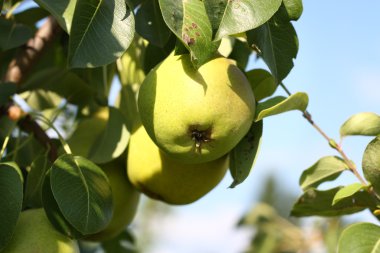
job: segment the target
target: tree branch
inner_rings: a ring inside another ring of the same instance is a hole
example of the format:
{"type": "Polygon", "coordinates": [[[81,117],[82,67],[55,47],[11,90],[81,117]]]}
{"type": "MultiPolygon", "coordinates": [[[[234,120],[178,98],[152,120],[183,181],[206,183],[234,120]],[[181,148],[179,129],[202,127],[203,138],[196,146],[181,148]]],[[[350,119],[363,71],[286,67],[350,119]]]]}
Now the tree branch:
{"type": "Polygon", "coordinates": [[[40,57],[44,51],[51,43],[55,37],[61,30],[56,20],[52,17],[48,17],[46,22],[39,28],[34,37],[29,40],[28,41],[21,52],[10,63],[4,78],[4,82],[13,82],[19,86],[29,71],[40,57]]]}
{"type": "MultiPolygon", "coordinates": [[[[18,54],[10,63],[2,81],[15,83],[19,88],[30,70],[35,64],[44,52],[61,30],[56,20],[50,16],[43,25],[39,28],[34,37],[30,39],[18,54]]],[[[56,160],[58,153],[56,146],[39,124],[34,121],[31,116],[26,114],[17,106],[12,103],[1,108],[0,113],[0,117],[6,115],[12,120],[17,121],[20,129],[35,136],[36,140],[48,149],[48,154],[49,158],[52,162],[56,160]]]]}

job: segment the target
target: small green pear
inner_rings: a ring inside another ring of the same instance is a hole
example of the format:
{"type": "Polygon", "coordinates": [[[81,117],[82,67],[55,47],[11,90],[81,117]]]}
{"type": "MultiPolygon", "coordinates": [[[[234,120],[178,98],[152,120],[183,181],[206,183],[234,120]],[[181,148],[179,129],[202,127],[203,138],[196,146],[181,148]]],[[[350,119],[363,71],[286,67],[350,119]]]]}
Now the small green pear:
{"type": "Polygon", "coordinates": [[[31,209],[21,212],[12,238],[10,242],[4,250],[3,253],[65,253],[80,253],[77,242],[67,237],[56,230],[54,228],[49,221],[45,213],[44,209],[40,208],[41,209],[31,209]]]}
{"type": "Polygon", "coordinates": [[[249,81],[232,60],[222,57],[217,57],[204,64],[198,69],[194,69],[189,55],[176,56],[172,53],[159,65],[150,71],[140,87],[138,99],[138,107],[142,122],[152,140],[166,153],[184,163],[200,163],[214,160],[228,153],[247,133],[253,121],[255,109],[255,99],[249,81]]]}
{"type": "Polygon", "coordinates": [[[107,227],[103,230],[98,233],[91,235],[86,237],[85,240],[98,241],[103,241],[111,239],[121,233],[133,220],[135,216],[137,209],[139,201],[140,194],[132,185],[129,181],[127,177],[125,166],[125,156],[124,159],[117,159],[111,162],[104,165],[100,165],[108,177],[111,188],[114,207],[113,215],[111,220],[107,227]]]}
{"type": "Polygon", "coordinates": [[[172,158],[161,151],[150,138],[143,126],[141,126],[131,135],[127,160],[128,176],[131,182],[136,188],[152,198],[157,199],[170,204],[182,205],[191,203],[199,199],[213,189],[222,179],[226,173],[228,166],[228,156],[226,155],[216,160],[204,163],[196,164],[184,164],[177,160],[172,158]]]}

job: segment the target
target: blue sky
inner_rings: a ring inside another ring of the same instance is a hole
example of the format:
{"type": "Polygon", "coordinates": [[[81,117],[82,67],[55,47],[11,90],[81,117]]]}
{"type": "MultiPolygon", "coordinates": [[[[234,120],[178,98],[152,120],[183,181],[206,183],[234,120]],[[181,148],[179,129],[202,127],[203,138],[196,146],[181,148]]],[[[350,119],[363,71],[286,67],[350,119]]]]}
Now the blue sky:
{"type": "MultiPolygon", "coordinates": [[[[307,92],[310,100],[308,109],[316,122],[330,137],[339,140],[339,126],[350,116],[359,112],[370,111],[380,114],[380,21],[379,17],[380,1],[353,1],[309,0],[304,2],[304,11],[302,17],[294,25],[298,35],[300,47],[294,68],[284,82],[292,92],[301,91],[307,92]]],[[[237,231],[234,226],[241,215],[254,204],[262,190],[265,177],[271,173],[275,173],[277,182],[295,194],[302,193],[297,183],[302,171],[324,156],[337,154],[327,144],[325,140],[305,121],[300,112],[290,112],[285,114],[268,118],[264,122],[264,131],[262,145],[256,164],[249,177],[245,182],[234,189],[228,189],[232,179],[228,174],[218,187],[199,201],[188,206],[174,207],[172,215],[157,224],[157,239],[161,242],[149,253],[226,252],[240,252],[248,242],[247,231],[237,231]]],[[[351,137],[344,140],[343,147],[349,157],[360,167],[362,153],[370,138],[366,137],[351,137]]],[[[325,184],[325,188],[346,184],[357,180],[347,172],[335,183],[325,184]]],[[[365,213],[358,216],[352,216],[351,220],[373,220],[365,213]]],[[[252,67],[262,67],[261,63],[252,62],[252,67]]],[[[283,91],[278,91],[279,95],[284,95],[283,91]]]]}

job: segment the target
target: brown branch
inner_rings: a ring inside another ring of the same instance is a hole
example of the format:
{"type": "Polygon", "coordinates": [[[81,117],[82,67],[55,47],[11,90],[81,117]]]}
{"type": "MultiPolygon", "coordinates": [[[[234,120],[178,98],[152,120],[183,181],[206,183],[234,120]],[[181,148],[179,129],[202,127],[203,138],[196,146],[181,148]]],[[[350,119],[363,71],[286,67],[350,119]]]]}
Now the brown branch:
{"type": "MultiPolygon", "coordinates": [[[[19,88],[22,82],[30,70],[35,64],[61,30],[56,20],[52,17],[48,17],[45,23],[39,28],[34,37],[30,39],[18,54],[10,63],[3,79],[3,81],[15,83],[19,88]]],[[[42,144],[48,151],[49,158],[52,162],[56,160],[58,153],[56,146],[39,124],[34,121],[31,116],[26,114],[17,106],[11,103],[7,106],[2,108],[2,112],[0,116],[7,114],[10,119],[18,122],[20,129],[30,134],[33,134],[38,142],[42,144]]]]}
{"type": "Polygon", "coordinates": [[[46,133],[36,121],[34,121],[30,115],[27,115],[18,121],[18,126],[24,131],[30,134],[33,134],[37,141],[47,149],[48,151],[49,160],[53,162],[57,159],[58,155],[58,153],[57,148],[54,142],[48,137],[46,133]]]}
{"type": "Polygon", "coordinates": [[[48,17],[46,22],[40,27],[33,38],[29,39],[21,52],[10,62],[3,81],[16,83],[19,86],[21,82],[22,82],[26,75],[43,53],[47,47],[52,42],[55,37],[61,30],[56,20],[52,17],[48,17]]]}

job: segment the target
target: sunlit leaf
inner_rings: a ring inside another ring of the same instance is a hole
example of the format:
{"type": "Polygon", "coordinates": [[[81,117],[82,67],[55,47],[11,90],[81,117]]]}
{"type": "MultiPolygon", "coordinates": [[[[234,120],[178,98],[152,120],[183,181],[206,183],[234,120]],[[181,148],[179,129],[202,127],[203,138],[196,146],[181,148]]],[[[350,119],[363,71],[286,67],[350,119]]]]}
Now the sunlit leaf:
{"type": "Polygon", "coordinates": [[[300,17],[303,11],[303,5],[302,0],[283,0],[283,3],[285,7],[285,9],[290,20],[298,20],[300,17]]]}
{"type": "Polygon", "coordinates": [[[35,0],[35,2],[52,14],[62,28],[68,33],[70,32],[74,13],[75,8],[77,0],[62,0],[58,1],[54,0],[35,0]]]}
{"type": "Polygon", "coordinates": [[[130,134],[127,129],[125,124],[125,120],[122,113],[117,109],[109,106],[109,116],[106,127],[99,137],[97,139],[90,150],[89,155],[89,159],[97,163],[105,163],[110,161],[118,157],[123,153],[126,148],[129,141],[130,134]]]}
{"type": "Polygon", "coordinates": [[[302,111],[302,112],[306,110],[308,103],[308,97],[306,93],[298,92],[288,97],[276,96],[258,104],[256,108],[256,116],[255,121],[259,121],[266,117],[282,113],[293,110],[298,110],[302,111]]]}
{"type": "Polygon", "coordinates": [[[90,161],[82,157],[66,154],[59,157],[54,163],[51,168],[50,182],[52,191],[59,208],[63,215],[75,229],[84,234],[92,234],[101,231],[109,222],[112,216],[113,211],[111,189],[106,175],[99,167],[90,161]]]}
{"type": "Polygon", "coordinates": [[[356,253],[380,253],[380,227],[376,225],[371,223],[364,222],[362,223],[357,223],[352,225],[348,227],[342,232],[339,242],[337,252],[340,253],[345,253],[349,252],[356,253]]]}
{"type": "Polygon", "coordinates": [[[237,185],[241,183],[248,177],[249,173],[254,165],[256,159],[261,141],[262,134],[263,128],[263,122],[259,121],[253,123],[249,131],[230,153],[230,171],[233,178],[233,182],[229,188],[233,188],[237,185]]]}
{"type": "Polygon", "coordinates": [[[247,72],[246,73],[247,77],[250,83],[254,93],[256,101],[259,101],[270,96],[274,93],[278,86],[273,76],[267,71],[263,69],[254,69],[247,72]]]}
{"type": "Polygon", "coordinates": [[[5,19],[1,17],[0,18],[0,51],[5,50],[3,51],[18,47],[24,44],[33,36],[33,32],[29,27],[22,24],[18,24],[13,22],[13,21],[5,19]]]}
{"type": "Polygon", "coordinates": [[[365,209],[370,207],[372,208],[376,206],[372,197],[368,192],[357,192],[351,196],[343,199],[334,205],[332,205],[334,197],[341,187],[337,187],[332,189],[323,191],[312,189],[307,190],[297,201],[294,205],[291,212],[292,216],[300,217],[311,216],[339,216],[359,212],[365,209]]]}
{"type": "Polygon", "coordinates": [[[374,113],[370,112],[362,112],[364,113],[359,113],[352,116],[342,125],[340,129],[340,133],[341,137],[347,136],[350,135],[356,135],[373,136],[380,135],[380,116],[374,113]]]}
{"type": "Polygon", "coordinates": [[[106,1],[98,0],[77,0],[70,33],[68,58],[69,66],[73,68],[95,67],[105,65],[114,61],[126,51],[133,39],[135,22],[132,10],[127,5],[125,0],[106,1]]]}
{"type": "Polygon", "coordinates": [[[333,180],[337,178],[343,171],[348,169],[347,164],[341,158],[334,156],[328,156],[322,158],[310,167],[303,172],[300,178],[300,185],[304,191],[309,188],[316,187],[320,184],[324,182],[333,180]]]}
{"type": "Polygon", "coordinates": [[[363,155],[362,164],[364,175],[367,180],[371,183],[374,188],[376,192],[380,192],[380,140],[380,136],[378,136],[369,143],[366,148],[363,155]]]}
{"type": "Polygon", "coordinates": [[[4,249],[12,237],[13,233],[17,223],[18,218],[22,208],[23,196],[23,179],[22,174],[18,166],[14,163],[0,163],[0,194],[1,198],[0,213],[0,252],[4,249]]]}
{"type": "Polygon", "coordinates": [[[144,70],[144,63],[145,53],[147,45],[146,41],[140,37],[137,37],[128,49],[117,62],[117,68],[120,81],[123,86],[135,84],[141,84],[145,77],[144,70]]]}
{"type": "Polygon", "coordinates": [[[164,20],[167,25],[172,31],[182,42],[191,53],[193,62],[196,66],[200,66],[211,58],[217,50],[220,42],[212,42],[212,26],[208,17],[203,1],[195,0],[181,1],[159,0],[159,2],[164,20]]]}
{"type": "Polygon", "coordinates": [[[340,201],[345,198],[350,197],[359,191],[364,189],[364,186],[360,183],[353,183],[355,184],[351,184],[344,187],[339,190],[334,197],[333,201],[333,205],[334,205],[340,201]]]}
{"type": "MultiPolygon", "coordinates": [[[[222,18],[220,22],[219,28],[215,36],[215,39],[218,40],[227,35],[235,34],[247,31],[258,27],[263,24],[271,18],[278,9],[282,1],[280,0],[274,0],[270,1],[264,0],[237,0],[233,1],[227,1],[227,3],[224,1],[220,2],[226,5],[222,18]]],[[[215,18],[213,21],[215,22],[215,18]]]]}

